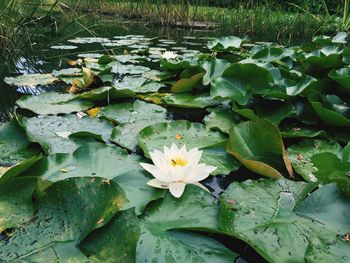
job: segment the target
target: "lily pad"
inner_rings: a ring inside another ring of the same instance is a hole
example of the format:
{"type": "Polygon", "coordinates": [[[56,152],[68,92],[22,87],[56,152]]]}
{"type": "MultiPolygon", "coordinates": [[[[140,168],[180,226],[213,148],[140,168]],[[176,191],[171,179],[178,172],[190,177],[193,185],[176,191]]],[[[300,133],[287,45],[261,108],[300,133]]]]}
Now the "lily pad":
{"type": "Polygon", "coordinates": [[[325,263],[332,262],[344,263],[350,260],[350,243],[341,238],[348,233],[349,227],[348,217],[350,206],[349,198],[344,196],[334,184],[327,185],[308,195],[314,187],[303,182],[295,182],[282,179],[280,180],[271,180],[249,181],[231,184],[221,197],[221,207],[219,219],[221,229],[228,234],[246,242],[265,258],[269,262],[276,263],[301,262],[325,263]]]}
{"type": "Polygon", "coordinates": [[[166,94],[161,94],[160,98],[163,103],[169,106],[172,106],[182,108],[205,108],[216,105],[220,104],[221,100],[219,99],[212,99],[208,93],[193,94],[189,93],[182,93],[176,94],[172,93],[168,93],[166,94]]]}
{"type": "Polygon", "coordinates": [[[136,247],[140,234],[140,229],[139,220],[132,209],[119,213],[113,217],[107,225],[94,231],[88,236],[83,241],[80,245],[80,248],[88,258],[90,262],[108,262],[112,263],[129,262],[135,262],[136,255],[136,247]]]}
{"type": "Polygon", "coordinates": [[[76,257],[77,252],[71,255],[68,253],[62,255],[66,249],[76,251],[76,246],[93,230],[106,224],[116,212],[120,209],[124,202],[123,190],[115,183],[107,184],[102,182],[102,179],[97,178],[91,182],[91,178],[75,178],[58,182],[47,188],[43,196],[36,201],[35,205],[38,209],[33,218],[30,216],[27,220],[29,221],[23,224],[14,231],[7,241],[0,239],[0,257],[2,261],[18,260],[25,259],[29,254],[40,253],[40,249],[45,254],[52,250],[57,252],[57,257],[64,256],[65,260],[76,257]],[[63,251],[56,251],[56,245],[64,247],[63,251]],[[75,213],[79,211],[79,216],[75,213]]]}
{"type": "Polygon", "coordinates": [[[188,185],[182,197],[176,200],[168,193],[163,200],[154,207],[147,210],[144,217],[140,220],[141,228],[141,235],[137,247],[136,262],[144,262],[146,258],[151,262],[179,262],[216,262],[220,263],[229,262],[233,262],[237,255],[226,248],[223,245],[212,239],[198,234],[178,230],[187,229],[206,231],[216,231],[218,226],[217,219],[218,211],[217,203],[214,197],[200,188],[188,185]]]}
{"type": "Polygon", "coordinates": [[[208,42],[207,47],[212,50],[217,51],[223,51],[236,50],[240,48],[244,40],[238,37],[234,36],[229,36],[225,37],[222,37],[208,42]]]}
{"type": "Polygon", "coordinates": [[[313,182],[317,182],[317,178],[314,173],[317,172],[317,169],[312,162],[311,159],[314,155],[321,153],[331,153],[341,158],[342,152],[342,148],[338,142],[329,140],[305,139],[297,144],[290,146],[287,150],[288,156],[296,172],[302,176],[306,181],[313,182]]]}
{"type": "Polygon", "coordinates": [[[350,106],[343,101],[336,95],[317,95],[313,94],[308,97],[309,101],[311,104],[314,110],[321,120],[326,124],[330,126],[339,127],[346,127],[350,126],[350,106]]]}
{"type": "Polygon", "coordinates": [[[33,155],[37,154],[37,151],[29,149],[30,141],[27,139],[25,134],[14,118],[12,121],[6,124],[0,125],[0,167],[10,167],[23,161],[28,158],[32,157],[33,155]]]}
{"type": "Polygon", "coordinates": [[[98,116],[106,118],[120,124],[123,123],[131,123],[140,120],[156,120],[163,121],[166,117],[166,109],[160,106],[148,103],[141,101],[136,101],[133,103],[127,103],[129,102],[114,104],[104,107],[102,107],[100,112],[99,112],[98,116]]]}
{"type": "Polygon", "coordinates": [[[179,146],[186,145],[187,149],[196,148],[202,149],[207,147],[214,146],[221,143],[226,142],[227,138],[219,132],[211,131],[203,125],[199,123],[192,123],[188,121],[183,120],[171,121],[173,122],[160,123],[153,125],[147,127],[140,132],[137,138],[139,145],[144,152],[145,156],[149,158],[150,157],[149,152],[156,149],[163,151],[163,146],[171,146],[172,143],[175,143],[179,146]]]}
{"type": "Polygon", "coordinates": [[[22,75],[15,77],[5,77],[4,82],[10,85],[17,86],[28,86],[47,85],[52,84],[60,80],[51,74],[25,74],[27,75],[22,75]]]}
{"type": "Polygon", "coordinates": [[[215,130],[219,130],[227,134],[229,133],[229,129],[231,128],[233,124],[237,124],[239,120],[239,118],[231,109],[222,107],[218,107],[214,108],[210,108],[207,110],[211,113],[205,117],[204,120],[205,126],[211,129],[215,130]]]}
{"type": "Polygon", "coordinates": [[[37,185],[37,179],[30,177],[22,177],[20,178],[14,178],[10,180],[5,184],[1,186],[0,191],[0,232],[2,232],[6,229],[17,227],[25,223],[28,219],[32,217],[34,209],[32,202],[32,195],[37,185]]]}
{"type": "Polygon", "coordinates": [[[111,125],[106,121],[102,121],[96,118],[92,118],[87,116],[80,118],[74,115],[67,115],[65,116],[42,116],[30,118],[20,118],[20,125],[25,129],[27,136],[30,141],[39,143],[43,147],[44,151],[51,154],[58,153],[71,153],[79,147],[79,142],[67,138],[72,135],[83,137],[96,138],[100,140],[108,141],[112,131],[111,125]]]}
{"type": "Polygon", "coordinates": [[[166,121],[166,119],[160,120],[162,119],[149,119],[143,120],[145,119],[141,119],[128,123],[124,123],[120,124],[114,128],[111,136],[110,141],[111,141],[122,147],[127,149],[133,152],[137,152],[138,146],[137,137],[138,133],[146,127],[157,123],[166,121]]]}
{"type": "Polygon", "coordinates": [[[350,68],[342,68],[337,70],[333,69],[329,74],[329,77],[338,83],[348,91],[350,90],[350,68]]]}
{"type": "Polygon", "coordinates": [[[242,64],[236,63],[225,69],[221,77],[217,78],[213,81],[211,86],[210,93],[213,98],[221,97],[222,98],[228,98],[239,103],[239,104],[244,105],[247,103],[253,93],[264,93],[264,91],[269,90],[272,86],[273,80],[272,76],[269,71],[265,68],[258,66],[254,64],[248,63],[242,64]]]}
{"type": "Polygon", "coordinates": [[[227,147],[227,151],[235,157],[247,168],[261,175],[268,177],[277,178],[282,177],[283,174],[293,176],[292,168],[285,151],[281,135],[277,126],[276,126],[270,121],[262,119],[258,119],[240,123],[232,127],[229,132],[230,138],[227,147]]]}
{"type": "Polygon", "coordinates": [[[214,57],[212,57],[210,61],[203,61],[201,64],[201,65],[206,72],[204,76],[203,77],[203,85],[207,85],[209,84],[217,78],[221,76],[225,69],[231,65],[227,60],[222,59],[218,59],[214,57]]]}
{"type": "Polygon", "coordinates": [[[46,92],[40,94],[36,96],[23,96],[18,100],[16,102],[19,107],[23,109],[27,109],[37,114],[44,115],[57,114],[61,113],[62,114],[66,114],[68,113],[84,111],[95,106],[92,102],[86,100],[76,99],[75,95],[69,94],[65,94],[54,92],[46,92]]]}

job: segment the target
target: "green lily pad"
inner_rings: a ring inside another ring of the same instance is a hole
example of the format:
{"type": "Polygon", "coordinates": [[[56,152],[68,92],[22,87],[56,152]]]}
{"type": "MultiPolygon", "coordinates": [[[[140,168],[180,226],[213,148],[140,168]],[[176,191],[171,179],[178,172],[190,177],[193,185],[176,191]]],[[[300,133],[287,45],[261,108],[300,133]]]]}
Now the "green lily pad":
{"type": "Polygon", "coordinates": [[[162,119],[153,119],[155,120],[149,119],[141,119],[133,122],[120,124],[114,128],[111,136],[110,141],[111,141],[122,147],[127,149],[133,152],[137,151],[138,147],[137,136],[140,131],[146,127],[157,123],[166,121],[166,119],[160,120],[162,119]]]}
{"type": "Polygon", "coordinates": [[[208,48],[215,51],[226,51],[235,50],[239,49],[244,41],[245,40],[235,36],[229,36],[225,37],[222,37],[208,42],[207,45],[208,48]]]}
{"type": "Polygon", "coordinates": [[[342,50],[340,47],[332,46],[325,46],[320,49],[312,52],[306,55],[306,62],[310,63],[311,65],[316,66],[322,68],[336,68],[341,66],[342,64],[342,50]]]}
{"type": "Polygon", "coordinates": [[[141,75],[145,72],[152,70],[148,67],[137,65],[137,66],[130,64],[123,64],[117,61],[111,63],[106,65],[109,67],[113,67],[112,68],[111,72],[116,74],[127,75],[141,75]]]}
{"type": "Polygon", "coordinates": [[[189,78],[183,78],[174,83],[171,88],[171,91],[176,93],[180,93],[189,92],[193,90],[201,81],[203,77],[204,73],[198,73],[189,78]]]}
{"type": "Polygon", "coordinates": [[[19,107],[23,109],[27,109],[37,114],[44,115],[57,114],[61,113],[62,114],[66,114],[68,113],[84,111],[95,106],[92,102],[80,99],[76,99],[75,95],[69,94],[65,94],[54,92],[46,92],[36,96],[23,96],[18,100],[16,102],[19,107]]]}
{"type": "Polygon", "coordinates": [[[265,47],[256,52],[252,57],[254,59],[265,62],[273,62],[280,61],[288,57],[289,57],[293,56],[294,52],[294,51],[290,49],[277,47],[269,46],[267,47],[265,47]]]}
{"type": "Polygon", "coordinates": [[[312,164],[315,169],[314,175],[317,179],[318,183],[325,184],[331,183],[335,182],[337,184],[338,188],[348,195],[350,195],[350,178],[348,174],[350,171],[350,162],[343,161],[337,157],[337,155],[327,152],[320,153],[313,155],[310,159],[312,164]]]}
{"type": "Polygon", "coordinates": [[[143,77],[137,76],[125,76],[122,82],[114,83],[114,87],[115,87],[117,91],[122,92],[122,91],[130,93],[129,97],[135,97],[136,93],[139,94],[157,92],[160,88],[164,87],[164,85],[147,79],[143,77]]]}
{"type": "Polygon", "coordinates": [[[106,184],[99,177],[92,181],[91,178],[76,178],[58,182],[47,188],[41,197],[36,201],[35,205],[38,209],[34,216],[27,218],[27,222],[16,228],[7,241],[0,239],[0,259],[4,261],[27,259],[24,258],[30,254],[40,253],[40,249],[45,254],[52,250],[57,252],[56,258],[64,255],[64,259],[74,258],[79,251],[76,247],[91,231],[106,224],[121,207],[124,202],[123,190],[116,183],[106,184]],[[77,251],[71,255],[68,253],[61,255],[66,250],[77,251]],[[56,251],[56,245],[63,246],[61,251],[59,247],[56,251]]]}
{"type": "Polygon", "coordinates": [[[10,167],[19,163],[37,154],[37,151],[29,148],[30,142],[26,137],[25,133],[18,124],[16,120],[14,119],[8,123],[0,125],[0,167],[10,167]]]}
{"type": "Polygon", "coordinates": [[[42,116],[30,118],[21,118],[19,121],[20,125],[25,129],[27,136],[30,141],[39,143],[43,147],[44,151],[51,154],[58,153],[71,153],[76,150],[79,146],[78,142],[68,138],[71,135],[83,137],[96,138],[100,140],[108,141],[112,131],[112,127],[107,121],[103,121],[96,118],[91,118],[87,116],[80,118],[74,115],[67,115],[65,116],[42,116]]]}
{"type": "Polygon", "coordinates": [[[182,229],[189,229],[205,231],[216,231],[218,226],[217,220],[218,210],[217,203],[214,197],[198,187],[188,185],[182,197],[176,200],[168,193],[163,200],[155,206],[148,209],[145,213],[144,217],[140,220],[141,228],[141,235],[137,247],[136,262],[144,262],[146,258],[151,262],[221,262],[233,262],[237,255],[226,248],[223,245],[212,239],[199,234],[180,231],[182,229]]]}
{"type": "Polygon", "coordinates": [[[280,122],[286,118],[295,114],[296,112],[293,104],[287,101],[277,100],[254,100],[254,106],[256,109],[256,115],[260,118],[264,118],[269,120],[274,123],[274,124],[279,125],[280,122]]]}
{"type": "Polygon", "coordinates": [[[226,142],[212,147],[210,147],[204,148],[203,151],[202,155],[201,162],[208,164],[212,164],[216,166],[217,168],[213,173],[212,171],[212,175],[226,175],[232,172],[234,172],[238,170],[241,165],[239,161],[227,152],[225,149],[226,142]]]}
{"type": "Polygon", "coordinates": [[[10,180],[5,184],[1,186],[0,191],[0,232],[3,232],[3,230],[10,228],[18,227],[23,224],[32,217],[34,209],[32,202],[32,195],[37,185],[37,179],[30,177],[22,177],[20,178],[14,178],[10,180]]]}
{"type": "Polygon", "coordinates": [[[4,82],[10,85],[17,86],[28,86],[47,85],[52,84],[60,80],[51,74],[25,74],[27,75],[22,75],[15,77],[5,77],[4,82]]]}
{"type": "Polygon", "coordinates": [[[330,126],[339,127],[346,127],[350,126],[350,106],[343,101],[336,95],[317,95],[313,94],[308,97],[309,101],[313,108],[316,113],[322,121],[326,124],[330,126]]]}
{"type": "Polygon", "coordinates": [[[330,72],[328,76],[332,79],[338,83],[347,90],[350,90],[350,68],[343,68],[336,70],[334,69],[330,72]]]}
{"type": "Polygon", "coordinates": [[[78,48],[77,46],[69,45],[57,45],[49,47],[52,49],[65,50],[73,50],[78,48]]]}
{"type": "Polygon", "coordinates": [[[266,68],[261,67],[254,64],[248,63],[242,64],[236,63],[225,69],[221,77],[217,78],[212,82],[211,86],[210,93],[213,98],[221,97],[222,98],[228,98],[239,103],[239,104],[244,105],[247,103],[253,93],[253,92],[261,94],[265,91],[270,89],[272,85],[273,81],[272,75],[270,73],[266,68]]]}
{"type": "Polygon", "coordinates": [[[233,124],[237,124],[239,120],[238,116],[234,113],[231,109],[222,107],[218,107],[214,108],[210,108],[207,110],[211,113],[204,118],[204,122],[205,126],[211,129],[215,130],[219,130],[227,134],[229,133],[229,129],[231,128],[233,124]]]}
{"type": "Polygon", "coordinates": [[[327,185],[308,195],[313,189],[313,185],[309,185],[303,182],[295,182],[283,179],[279,180],[271,180],[249,181],[231,184],[221,197],[221,207],[219,219],[221,230],[230,235],[246,242],[251,246],[269,262],[273,263],[304,262],[322,263],[335,262],[342,263],[350,260],[350,244],[343,237],[348,233],[350,225],[347,219],[350,209],[350,200],[341,193],[334,184],[327,185]]]}
{"type": "Polygon", "coordinates": [[[150,179],[139,163],[146,161],[138,155],[128,155],[127,151],[115,146],[110,146],[100,143],[93,142],[85,144],[79,148],[72,154],[60,154],[50,155],[42,159],[29,169],[25,174],[27,176],[36,176],[51,182],[61,181],[68,178],[81,177],[88,177],[93,178],[98,177],[105,178],[106,184],[112,179],[119,184],[124,191],[129,202],[125,202],[123,209],[131,207],[135,207],[137,213],[141,214],[145,206],[151,201],[160,198],[163,194],[161,190],[152,188],[146,184],[150,179]]]}
{"type": "Polygon", "coordinates": [[[221,143],[226,142],[227,138],[219,132],[211,131],[203,125],[199,123],[192,123],[188,121],[182,120],[168,122],[155,124],[147,127],[140,132],[137,138],[139,145],[144,152],[145,156],[149,158],[150,157],[149,152],[156,149],[163,151],[163,146],[171,146],[172,143],[175,143],[179,146],[186,145],[187,149],[198,147],[200,149],[216,145],[221,143]]]}
{"type": "Polygon", "coordinates": [[[306,126],[298,124],[293,124],[289,125],[284,125],[280,128],[281,134],[283,138],[306,138],[323,137],[327,137],[327,133],[323,130],[319,128],[310,126],[306,126]]]}
{"type": "Polygon", "coordinates": [[[307,139],[297,144],[290,146],[287,150],[288,156],[296,172],[302,176],[306,181],[312,182],[316,182],[317,180],[315,173],[318,169],[312,164],[311,158],[315,155],[321,153],[330,153],[334,154],[340,158],[342,154],[342,148],[338,142],[329,140],[307,139]]]}
{"type": "Polygon", "coordinates": [[[135,262],[136,255],[136,247],[140,234],[140,229],[139,220],[132,209],[118,213],[115,217],[113,217],[107,225],[94,231],[88,236],[83,241],[80,245],[80,248],[88,258],[90,262],[108,262],[112,263],[129,262],[135,262]]]}
{"type": "Polygon", "coordinates": [[[172,93],[168,93],[166,94],[161,94],[160,98],[163,103],[169,106],[172,106],[182,108],[205,108],[216,105],[220,104],[221,101],[218,99],[212,99],[208,93],[193,94],[189,93],[180,93],[176,94],[172,93]]]}
{"type": "Polygon", "coordinates": [[[232,127],[229,132],[230,138],[227,145],[227,151],[240,161],[245,167],[259,174],[267,177],[278,178],[285,174],[291,176],[293,175],[292,168],[285,151],[281,135],[277,126],[276,126],[270,121],[263,119],[254,120],[240,123],[232,127]]]}
{"type": "Polygon", "coordinates": [[[158,105],[148,103],[141,101],[136,101],[133,103],[127,103],[129,102],[114,104],[110,105],[102,108],[98,114],[98,116],[106,118],[120,124],[123,123],[131,123],[140,120],[156,120],[163,121],[166,117],[166,109],[158,105]]]}
{"type": "Polygon", "coordinates": [[[220,77],[225,70],[225,69],[231,65],[227,60],[222,59],[218,59],[214,57],[212,57],[210,61],[203,61],[201,64],[201,65],[206,72],[204,76],[203,77],[203,85],[208,85],[217,78],[220,77]]]}

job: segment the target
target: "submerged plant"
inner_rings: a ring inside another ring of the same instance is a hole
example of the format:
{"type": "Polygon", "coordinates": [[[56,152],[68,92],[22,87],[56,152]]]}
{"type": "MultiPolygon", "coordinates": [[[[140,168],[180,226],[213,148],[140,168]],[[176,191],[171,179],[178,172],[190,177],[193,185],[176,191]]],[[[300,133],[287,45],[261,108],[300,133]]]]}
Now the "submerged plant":
{"type": "Polygon", "coordinates": [[[199,162],[203,153],[198,148],[194,148],[188,151],[187,150],[185,145],[179,149],[175,143],[173,143],[170,148],[164,146],[164,151],[163,153],[157,150],[150,153],[151,158],[154,164],[140,163],[141,166],[155,177],[155,179],[150,180],[147,184],[156,188],[169,189],[170,193],[178,199],[183,194],[186,184],[193,184],[207,190],[199,181],[206,179],[212,172],[216,170],[216,167],[212,166],[208,166],[199,162]]]}

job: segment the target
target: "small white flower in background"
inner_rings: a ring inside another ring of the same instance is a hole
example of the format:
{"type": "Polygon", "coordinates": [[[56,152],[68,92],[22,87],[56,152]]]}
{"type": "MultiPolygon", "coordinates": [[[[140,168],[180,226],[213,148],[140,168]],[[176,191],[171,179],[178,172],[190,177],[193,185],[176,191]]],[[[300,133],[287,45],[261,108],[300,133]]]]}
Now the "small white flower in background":
{"type": "Polygon", "coordinates": [[[209,166],[199,162],[203,153],[198,148],[194,148],[188,151],[187,150],[185,145],[180,148],[180,149],[173,143],[170,148],[164,146],[164,152],[156,150],[149,153],[154,164],[140,163],[141,166],[155,177],[155,179],[150,180],[147,184],[153,187],[165,189],[169,189],[171,194],[177,198],[178,198],[183,194],[186,184],[192,184],[200,187],[208,191],[199,181],[206,179],[217,167],[209,166]]]}
{"type": "Polygon", "coordinates": [[[172,59],[176,59],[178,55],[174,52],[170,51],[166,51],[162,53],[161,56],[162,58],[167,60],[172,59]]]}

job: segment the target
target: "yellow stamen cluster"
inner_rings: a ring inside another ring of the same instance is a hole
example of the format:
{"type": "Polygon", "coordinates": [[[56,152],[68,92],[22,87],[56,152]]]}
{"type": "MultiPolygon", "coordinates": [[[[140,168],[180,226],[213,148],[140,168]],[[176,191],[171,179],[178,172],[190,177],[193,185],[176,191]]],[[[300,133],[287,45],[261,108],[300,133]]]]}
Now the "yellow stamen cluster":
{"type": "Polygon", "coordinates": [[[174,167],[178,165],[179,166],[184,166],[188,163],[187,160],[185,160],[179,157],[177,157],[172,159],[171,160],[171,165],[174,167]]]}

